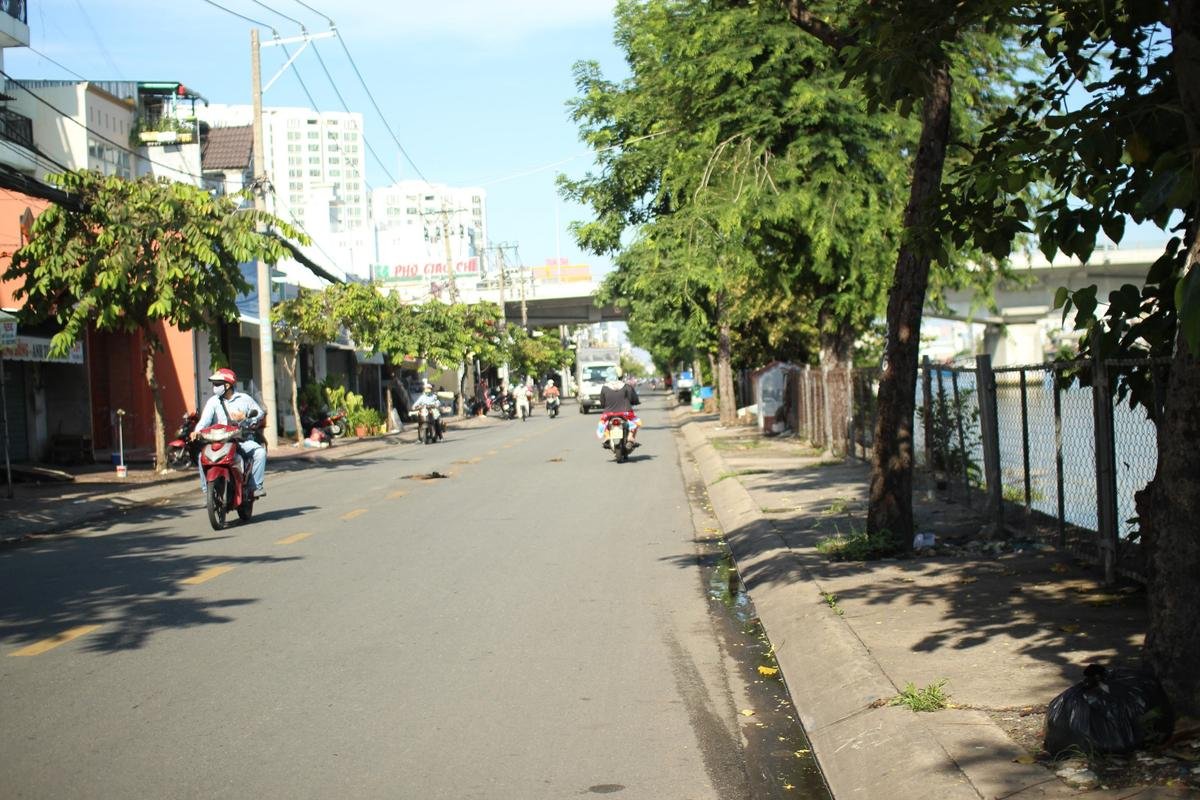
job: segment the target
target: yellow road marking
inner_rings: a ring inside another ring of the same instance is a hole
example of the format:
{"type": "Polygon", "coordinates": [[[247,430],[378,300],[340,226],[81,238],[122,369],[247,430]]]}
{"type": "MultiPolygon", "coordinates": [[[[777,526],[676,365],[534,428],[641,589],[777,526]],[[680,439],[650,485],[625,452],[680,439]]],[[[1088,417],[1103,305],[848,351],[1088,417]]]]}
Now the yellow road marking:
{"type": "Polygon", "coordinates": [[[234,565],[224,565],[211,568],[203,571],[192,577],[182,580],[181,583],[187,585],[199,585],[226,573],[234,569],[234,565]]]}
{"type": "Polygon", "coordinates": [[[313,535],[311,532],[302,532],[281,539],[276,541],[276,544],[285,545],[293,544],[308,538],[313,535]]]}
{"type": "Polygon", "coordinates": [[[499,451],[494,449],[487,451],[486,455],[492,456],[493,455],[497,455],[499,451]]]}
{"type": "Polygon", "coordinates": [[[507,443],[503,445],[502,446],[503,449],[508,449],[512,447],[514,445],[511,443],[507,443]]]}
{"type": "Polygon", "coordinates": [[[360,508],[351,511],[341,516],[342,521],[350,521],[368,512],[368,509],[360,508]]]}
{"type": "Polygon", "coordinates": [[[42,641],[34,643],[9,654],[14,657],[36,656],[89,633],[101,626],[97,624],[74,627],[42,641]]]}
{"type": "Polygon", "coordinates": [[[403,490],[394,491],[387,495],[387,499],[398,499],[402,497],[406,496],[407,492],[403,490]]]}
{"type": "Polygon", "coordinates": [[[468,464],[474,464],[482,462],[482,457],[477,456],[466,460],[468,464]]]}

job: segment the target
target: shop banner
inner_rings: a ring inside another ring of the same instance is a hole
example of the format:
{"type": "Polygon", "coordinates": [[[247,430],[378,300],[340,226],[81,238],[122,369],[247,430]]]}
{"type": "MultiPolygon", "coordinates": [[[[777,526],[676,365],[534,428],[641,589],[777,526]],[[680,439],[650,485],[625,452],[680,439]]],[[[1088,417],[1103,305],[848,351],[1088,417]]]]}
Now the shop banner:
{"type": "Polygon", "coordinates": [[[76,342],[69,353],[64,357],[51,357],[49,353],[51,339],[47,338],[17,335],[15,344],[0,346],[0,352],[4,359],[19,361],[84,364],[83,342],[76,342]]]}

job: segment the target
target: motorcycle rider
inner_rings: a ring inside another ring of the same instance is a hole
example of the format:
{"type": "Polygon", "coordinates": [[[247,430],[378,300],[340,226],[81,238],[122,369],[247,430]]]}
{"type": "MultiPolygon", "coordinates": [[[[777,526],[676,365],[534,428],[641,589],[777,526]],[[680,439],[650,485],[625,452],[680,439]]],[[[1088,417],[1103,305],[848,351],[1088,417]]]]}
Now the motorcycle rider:
{"type": "Polygon", "coordinates": [[[630,449],[640,446],[635,437],[643,422],[633,413],[633,406],[640,404],[640,399],[632,385],[621,380],[619,371],[611,380],[602,387],[599,398],[602,409],[601,417],[597,429],[597,437],[602,440],[602,447],[608,447],[608,441],[604,435],[605,425],[609,417],[616,415],[627,415],[630,420],[630,449]]]}
{"type": "Polygon", "coordinates": [[[560,396],[560,392],[553,379],[548,379],[546,384],[542,391],[542,394],[548,405],[551,398],[558,400],[560,396]]]}
{"type": "Polygon", "coordinates": [[[530,417],[531,407],[532,386],[528,383],[523,384],[514,384],[513,391],[518,415],[524,422],[529,415],[530,417]]]}
{"type": "MultiPolygon", "coordinates": [[[[209,398],[191,436],[192,440],[199,437],[200,430],[217,423],[234,425],[250,416],[251,411],[256,411],[259,418],[263,418],[263,410],[251,396],[234,389],[237,378],[232,369],[220,368],[209,377],[212,388],[213,396],[209,398]]],[[[239,449],[251,462],[250,473],[256,499],[265,496],[265,473],[267,456],[265,447],[254,439],[248,438],[238,444],[239,449]]],[[[203,467],[200,470],[202,491],[207,488],[203,467]]]]}
{"type": "Polygon", "coordinates": [[[431,418],[436,438],[441,439],[443,431],[440,415],[441,402],[434,390],[432,384],[427,380],[423,385],[423,393],[412,403],[412,412],[418,412],[421,407],[429,407],[439,414],[431,418]]]}

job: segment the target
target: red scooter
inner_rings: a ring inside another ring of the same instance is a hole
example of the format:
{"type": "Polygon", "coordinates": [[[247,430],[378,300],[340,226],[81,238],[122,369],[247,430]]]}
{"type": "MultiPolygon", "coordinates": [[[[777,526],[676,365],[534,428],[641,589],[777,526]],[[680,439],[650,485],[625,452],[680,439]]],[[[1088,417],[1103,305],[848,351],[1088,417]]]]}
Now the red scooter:
{"type": "Polygon", "coordinates": [[[257,419],[257,411],[252,411],[249,417],[235,425],[217,423],[199,431],[198,437],[204,444],[200,454],[200,466],[204,473],[207,484],[207,510],[210,523],[214,531],[226,528],[226,518],[229,510],[235,510],[240,520],[247,522],[252,518],[254,500],[253,493],[247,485],[247,475],[250,468],[249,460],[240,452],[239,443],[254,438],[255,431],[262,426],[257,419]]]}

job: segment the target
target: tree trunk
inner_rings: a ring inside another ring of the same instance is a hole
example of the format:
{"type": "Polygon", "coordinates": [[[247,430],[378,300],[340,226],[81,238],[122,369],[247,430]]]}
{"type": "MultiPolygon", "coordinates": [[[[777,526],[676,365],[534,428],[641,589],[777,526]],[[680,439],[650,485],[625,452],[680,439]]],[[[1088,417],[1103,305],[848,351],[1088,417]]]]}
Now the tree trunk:
{"type": "Polygon", "coordinates": [[[291,382],[291,408],[296,425],[296,443],[299,445],[303,443],[305,436],[304,426],[301,421],[298,406],[298,382],[299,344],[293,344],[292,351],[290,358],[284,357],[284,364],[291,382]]]}
{"type": "Polygon", "coordinates": [[[827,383],[825,396],[829,402],[828,413],[832,423],[832,436],[826,447],[835,455],[845,457],[848,453],[849,421],[852,410],[849,405],[853,344],[856,333],[845,323],[829,328],[822,326],[820,337],[820,364],[822,368],[822,377],[827,383]]]}
{"type": "Polygon", "coordinates": [[[161,388],[157,382],[154,362],[156,354],[159,348],[157,342],[149,332],[143,331],[145,342],[145,377],[152,394],[154,411],[153,420],[153,432],[155,443],[155,468],[159,473],[167,471],[167,463],[164,420],[164,409],[161,388]]]}
{"type": "MultiPolygon", "coordinates": [[[[1200,716],[1200,580],[1200,535],[1195,524],[1200,515],[1200,420],[1200,354],[1192,352],[1181,332],[1177,339],[1163,415],[1158,426],[1158,460],[1155,478],[1135,497],[1148,573],[1149,627],[1144,648],[1146,662],[1163,683],[1178,713],[1200,716]]],[[[1194,175],[1200,175],[1200,0],[1171,0],[1170,9],[1174,65],[1192,152],[1194,175]]],[[[1186,271],[1200,270],[1200,242],[1195,227],[1188,231],[1190,249],[1186,271]]]]}
{"type": "Polygon", "coordinates": [[[931,260],[927,252],[922,252],[919,239],[929,230],[936,213],[948,139],[952,84],[947,63],[929,66],[929,83],[922,110],[922,131],[914,164],[910,198],[904,215],[905,243],[900,249],[887,309],[888,331],[884,369],[881,379],[873,456],[867,528],[869,533],[890,532],[902,548],[910,547],[913,533],[912,489],[913,451],[913,422],[921,322],[931,260]]]}
{"type": "Polygon", "coordinates": [[[718,298],[718,343],[717,366],[718,402],[721,426],[731,427],[737,424],[737,402],[734,392],[732,369],[731,338],[731,329],[724,307],[724,296],[718,298]]]}

